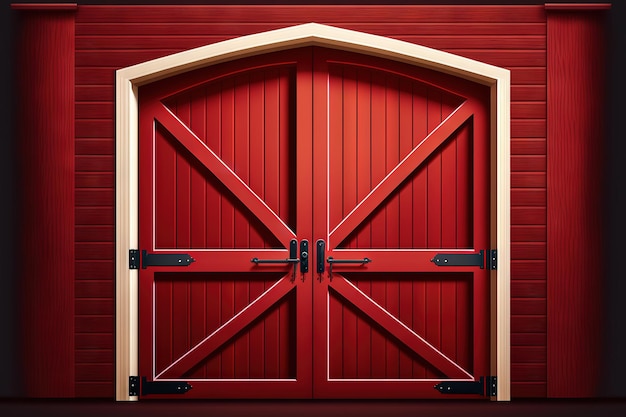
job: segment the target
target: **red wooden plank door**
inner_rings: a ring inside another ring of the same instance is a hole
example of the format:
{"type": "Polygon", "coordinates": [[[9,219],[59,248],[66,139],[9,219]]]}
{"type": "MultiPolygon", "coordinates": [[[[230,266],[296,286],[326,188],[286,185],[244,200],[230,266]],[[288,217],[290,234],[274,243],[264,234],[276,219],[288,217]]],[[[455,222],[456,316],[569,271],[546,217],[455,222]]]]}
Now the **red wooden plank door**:
{"type": "MultiPolygon", "coordinates": [[[[477,381],[488,374],[489,362],[488,270],[470,266],[441,267],[430,261],[438,253],[472,254],[488,248],[489,208],[488,90],[423,69],[343,52],[316,50],[314,61],[314,233],[317,246],[325,245],[315,261],[324,265],[314,284],[314,396],[319,397],[363,398],[442,398],[434,386],[443,381],[477,381]]],[[[454,398],[481,397],[476,395],[461,395],[454,398]]]]}
{"type": "MultiPolygon", "coordinates": [[[[440,252],[471,255],[488,248],[489,200],[488,90],[438,73],[380,59],[320,48],[304,48],[229,62],[160,81],[140,90],[140,243],[151,254],[189,254],[195,261],[188,266],[148,266],[140,269],[140,373],[153,383],[184,381],[193,385],[183,398],[291,397],[412,398],[442,397],[433,385],[443,381],[474,381],[488,374],[489,357],[488,272],[475,266],[438,266],[430,260],[440,252]],[[308,273],[295,262],[275,263],[296,258],[310,260],[308,273]],[[309,243],[308,253],[291,252],[292,241],[299,247],[304,240],[309,243]]],[[[172,395],[147,394],[146,399],[172,395]]]]}
{"type": "MultiPolygon", "coordinates": [[[[140,90],[140,246],[150,254],[188,254],[196,261],[187,266],[148,266],[140,269],[140,373],[151,387],[165,387],[164,382],[184,381],[193,386],[183,398],[284,397],[310,397],[312,380],[310,359],[311,355],[311,286],[295,263],[271,263],[291,259],[290,242],[311,238],[310,185],[311,133],[310,124],[311,81],[310,50],[287,54],[273,54],[211,67],[152,84],[140,90]]],[[[172,397],[172,395],[146,394],[142,398],[172,397]]]]}

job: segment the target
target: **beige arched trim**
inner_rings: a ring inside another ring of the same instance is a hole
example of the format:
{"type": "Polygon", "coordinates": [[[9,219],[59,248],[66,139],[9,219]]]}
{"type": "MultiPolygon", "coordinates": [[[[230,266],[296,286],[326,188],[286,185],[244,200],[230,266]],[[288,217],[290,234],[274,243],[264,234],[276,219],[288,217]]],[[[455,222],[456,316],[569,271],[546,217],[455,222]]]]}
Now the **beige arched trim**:
{"type": "Polygon", "coordinates": [[[491,234],[492,248],[498,248],[498,270],[492,271],[491,336],[492,349],[491,372],[498,377],[498,393],[496,400],[510,401],[510,74],[508,70],[437,50],[389,38],[313,23],[308,23],[291,27],[241,37],[189,50],[121,69],[116,72],[116,399],[122,401],[138,399],[128,395],[129,376],[138,374],[138,271],[129,269],[129,249],[138,249],[138,86],[201,67],[243,57],[297,47],[316,45],[351,51],[386,58],[436,70],[490,86],[492,91],[491,112],[492,182],[491,187],[492,203],[491,234]]]}

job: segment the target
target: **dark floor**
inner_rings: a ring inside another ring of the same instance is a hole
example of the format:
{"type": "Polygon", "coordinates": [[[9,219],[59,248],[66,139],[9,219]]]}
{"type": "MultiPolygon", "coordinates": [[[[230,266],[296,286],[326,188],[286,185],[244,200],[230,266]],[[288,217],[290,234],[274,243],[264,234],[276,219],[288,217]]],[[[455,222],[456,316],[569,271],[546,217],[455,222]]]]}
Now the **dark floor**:
{"type": "Polygon", "coordinates": [[[626,398],[618,399],[575,400],[514,400],[510,402],[442,401],[321,401],[174,401],[120,402],[97,400],[32,400],[0,399],[0,417],[22,416],[26,417],[35,416],[138,417],[142,416],[159,417],[165,416],[184,417],[239,417],[243,416],[266,417],[373,417],[428,416],[444,417],[451,416],[541,417],[548,416],[587,417],[626,416],[626,398]]]}

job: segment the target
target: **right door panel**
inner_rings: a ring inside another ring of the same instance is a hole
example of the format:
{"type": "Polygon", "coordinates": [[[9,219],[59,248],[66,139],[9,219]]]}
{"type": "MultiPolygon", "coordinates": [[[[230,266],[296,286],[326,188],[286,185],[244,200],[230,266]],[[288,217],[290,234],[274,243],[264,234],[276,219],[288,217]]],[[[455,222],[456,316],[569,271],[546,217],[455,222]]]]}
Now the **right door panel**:
{"type": "Polygon", "coordinates": [[[488,89],[437,73],[397,63],[344,52],[316,49],[314,57],[313,142],[314,231],[318,260],[325,265],[314,284],[314,396],[350,398],[439,398],[443,395],[433,388],[441,381],[474,381],[489,374],[489,271],[476,266],[438,266],[430,261],[439,253],[474,254],[489,247],[489,172],[488,89]]]}

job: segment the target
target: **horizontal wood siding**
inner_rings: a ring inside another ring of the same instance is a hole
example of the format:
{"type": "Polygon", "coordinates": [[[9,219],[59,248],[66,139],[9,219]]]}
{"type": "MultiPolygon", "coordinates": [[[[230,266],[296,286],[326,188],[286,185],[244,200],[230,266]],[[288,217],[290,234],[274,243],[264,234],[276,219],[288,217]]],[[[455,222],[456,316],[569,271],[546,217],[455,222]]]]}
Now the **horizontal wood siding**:
{"type": "Polygon", "coordinates": [[[114,153],[114,70],[173,53],[236,37],[314,21],[320,23],[394,38],[438,49],[511,69],[512,161],[512,270],[511,274],[512,344],[512,397],[546,397],[546,25],[544,6],[371,6],[220,6],[80,6],[77,14],[76,35],[76,238],[78,250],[76,259],[77,321],[90,318],[99,319],[97,328],[77,330],[76,338],[77,396],[113,397],[113,376],[103,381],[102,374],[113,375],[114,324],[104,324],[114,313],[113,307],[105,307],[113,301],[114,262],[112,249],[114,153]],[[82,306],[90,300],[91,306],[82,306]]]}

